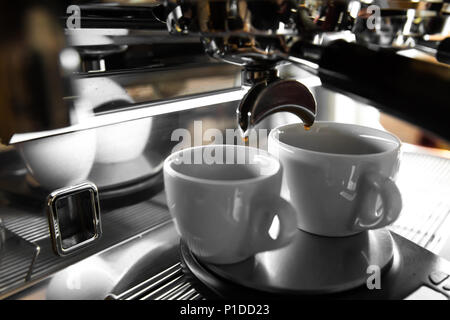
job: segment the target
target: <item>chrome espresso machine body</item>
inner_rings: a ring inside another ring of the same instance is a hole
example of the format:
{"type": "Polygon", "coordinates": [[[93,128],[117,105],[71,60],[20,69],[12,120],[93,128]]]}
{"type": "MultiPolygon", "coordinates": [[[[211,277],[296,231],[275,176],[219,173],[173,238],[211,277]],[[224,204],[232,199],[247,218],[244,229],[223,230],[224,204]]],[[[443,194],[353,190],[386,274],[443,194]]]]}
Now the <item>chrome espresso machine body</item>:
{"type": "MultiPolygon", "coordinates": [[[[447,113],[450,97],[450,4],[446,1],[246,0],[74,1],[4,3],[0,5],[0,257],[0,298],[95,299],[196,299],[239,297],[286,298],[286,293],[264,292],[229,281],[203,266],[180,241],[166,206],[161,170],[163,161],[176,147],[213,142],[207,130],[216,128],[226,137],[229,129],[235,129],[228,143],[240,143],[253,127],[269,129],[287,122],[301,120],[306,127],[313,125],[315,119],[330,120],[329,103],[343,97],[365,108],[372,106],[412,123],[428,134],[450,141],[447,113]],[[427,59],[412,58],[406,55],[412,49],[427,59]]],[[[394,250],[383,270],[382,290],[371,290],[365,287],[342,291],[314,293],[313,297],[344,298],[403,299],[414,293],[447,299],[450,294],[445,283],[450,267],[448,262],[400,235],[401,225],[391,229],[394,250]]],[[[450,172],[448,161],[437,157],[433,159],[446,185],[450,172]]],[[[299,292],[288,297],[312,297],[309,293],[299,292]]],[[[444,218],[433,224],[446,231],[444,218]]],[[[437,243],[441,236],[435,234],[427,243],[437,243]]],[[[417,233],[429,234],[431,229],[424,226],[417,233]]],[[[450,212],[446,202],[439,211],[450,212]]],[[[264,149],[266,136],[258,142],[264,149]]],[[[409,159],[423,158],[412,153],[409,159]]]]}

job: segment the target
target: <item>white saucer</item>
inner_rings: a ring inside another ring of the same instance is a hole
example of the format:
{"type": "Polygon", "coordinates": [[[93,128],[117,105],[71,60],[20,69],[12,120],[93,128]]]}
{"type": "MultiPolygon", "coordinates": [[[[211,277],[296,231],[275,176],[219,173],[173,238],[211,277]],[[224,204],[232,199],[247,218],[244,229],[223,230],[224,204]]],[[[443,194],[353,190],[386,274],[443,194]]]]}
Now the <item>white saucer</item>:
{"type": "Polygon", "coordinates": [[[283,248],[258,254],[251,258],[239,263],[228,265],[217,265],[209,264],[205,265],[209,270],[230,281],[253,289],[276,293],[294,293],[317,294],[330,293],[347,290],[363,285],[374,272],[367,268],[372,265],[378,266],[380,271],[389,267],[393,257],[394,244],[390,233],[386,228],[364,232],[354,236],[338,238],[321,237],[304,232],[300,230],[292,242],[287,246],[283,248]]]}

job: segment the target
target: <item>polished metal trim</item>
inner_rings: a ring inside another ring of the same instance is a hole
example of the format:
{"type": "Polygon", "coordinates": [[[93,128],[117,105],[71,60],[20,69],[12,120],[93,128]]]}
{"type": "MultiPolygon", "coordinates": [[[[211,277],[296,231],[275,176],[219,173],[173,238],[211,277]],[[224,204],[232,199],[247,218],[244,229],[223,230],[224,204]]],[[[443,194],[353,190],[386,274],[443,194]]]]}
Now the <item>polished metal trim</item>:
{"type": "MultiPolygon", "coordinates": [[[[9,143],[14,144],[31,140],[42,138],[95,128],[150,117],[189,110],[241,100],[247,92],[249,88],[245,87],[217,91],[204,94],[196,94],[191,96],[155,102],[148,102],[136,104],[114,112],[99,114],[95,116],[85,119],[80,123],[59,129],[38,132],[14,134],[9,143]]],[[[316,76],[309,76],[309,77],[297,79],[308,88],[316,87],[321,85],[320,79],[316,76]]]]}
{"type": "Polygon", "coordinates": [[[118,294],[109,294],[106,298],[106,300],[198,300],[203,298],[190,283],[185,277],[180,263],[176,263],[146,280],[123,292],[118,294]]]}
{"type": "Polygon", "coordinates": [[[167,289],[170,288],[172,288],[173,285],[177,285],[180,281],[184,281],[183,280],[184,275],[182,274],[180,275],[166,283],[157,289],[151,292],[140,298],[140,300],[147,300],[149,299],[156,294],[162,292],[167,289]]]}
{"type": "Polygon", "coordinates": [[[54,250],[59,256],[65,256],[73,253],[91,244],[100,238],[102,233],[98,190],[95,184],[91,182],[85,182],[80,184],[59,189],[52,192],[47,199],[47,212],[51,237],[54,250]],[[81,192],[82,191],[89,191],[90,194],[93,217],[92,215],[94,230],[94,235],[90,238],[74,245],[68,248],[63,247],[61,234],[59,224],[59,219],[56,204],[58,199],[81,192]]]}
{"type": "Polygon", "coordinates": [[[35,249],[32,260],[29,267],[26,277],[25,276],[25,281],[29,281],[31,279],[32,271],[33,273],[33,268],[37,259],[39,255],[41,250],[40,246],[35,244],[35,249]]]}
{"type": "Polygon", "coordinates": [[[247,90],[239,88],[235,89],[219,91],[214,93],[195,95],[190,97],[174,99],[151,103],[141,103],[125,109],[120,110],[116,112],[106,113],[83,119],[81,123],[75,124],[64,128],[38,132],[14,134],[10,141],[11,144],[57,135],[84,130],[145,118],[166,114],[194,109],[213,105],[223,103],[241,100],[247,90]]]}
{"type": "MultiPolygon", "coordinates": [[[[140,285],[145,285],[153,281],[157,278],[163,276],[163,277],[134,293],[126,298],[127,300],[131,300],[136,299],[140,296],[160,285],[167,281],[181,272],[181,269],[178,263],[174,266],[170,267],[170,268],[165,270],[157,275],[151,278],[140,285]],[[170,271],[176,266],[176,270],[171,272],[169,274],[165,274],[170,271]]],[[[175,279],[181,278],[181,276],[177,276],[179,277],[175,279]]],[[[130,290],[134,290],[134,287],[133,289],[130,290]]]]}
{"type": "Polygon", "coordinates": [[[180,296],[182,295],[191,288],[191,287],[190,283],[186,282],[183,281],[176,286],[172,288],[167,292],[166,293],[155,298],[154,300],[175,300],[180,296]]]}
{"type": "Polygon", "coordinates": [[[181,272],[181,268],[179,263],[177,263],[150,278],[127,290],[117,295],[115,294],[111,294],[105,299],[115,299],[120,300],[124,299],[129,300],[137,299],[137,297],[141,295],[155,287],[161,283],[162,283],[173,276],[181,272]]]}

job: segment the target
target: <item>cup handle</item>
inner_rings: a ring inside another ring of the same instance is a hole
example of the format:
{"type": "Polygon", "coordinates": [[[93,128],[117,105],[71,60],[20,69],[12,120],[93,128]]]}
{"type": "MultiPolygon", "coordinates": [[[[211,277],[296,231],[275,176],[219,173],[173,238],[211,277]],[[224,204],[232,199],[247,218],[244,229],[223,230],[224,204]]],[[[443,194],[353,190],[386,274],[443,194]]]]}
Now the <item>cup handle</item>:
{"type": "Polygon", "coordinates": [[[399,217],[402,207],[402,199],[400,191],[393,180],[376,172],[367,173],[363,178],[362,195],[357,211],[358,218],[355,220],[354,227],[355,231],[362,231],[370,229],[379,229],[392,223],[399,217]],[[370,194],[373,189],[380,195],[383,209],[381,215],[377,217],[373,211],[374,204],[365,196],[370,194]],[[376,219],[374,221],[374,215],[376,219]]]}
{"type": "Polygon", "coordinates": [[[254,202],[252,220],[250,225],[251,231],[251,236],[249,244],[250,254],[255,254],[259,252],[267,251],[283,247],[291,241],[295,235],[297,230],[297,217],[295,209],[293,208],[291,204],[279,196],[271,197],[259,198],[254,202]]]}

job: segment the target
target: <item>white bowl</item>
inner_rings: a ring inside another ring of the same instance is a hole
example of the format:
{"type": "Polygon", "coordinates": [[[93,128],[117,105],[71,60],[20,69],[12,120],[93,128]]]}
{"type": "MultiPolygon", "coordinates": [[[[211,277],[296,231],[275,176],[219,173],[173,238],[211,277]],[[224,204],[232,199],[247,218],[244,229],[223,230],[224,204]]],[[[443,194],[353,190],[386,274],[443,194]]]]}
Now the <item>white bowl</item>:
{"type": "Polygon", "coordinates": [[[86,130],[82,131],[55,136],[20,143],[16,145],[22,156],[30,173],[37,182],[43,187],[49,190],[54,190],[66,186],[81,182],[87,178],[94,162],[96,150],[96,137],[95,130],[86,130]]]}
{"type": "MultiPolygon", "coordinates": [[[[115,163],[127,161],[135,159],[142,153],[147,143],[151,128],[152,118],[145,118],[98,128],[97,131],[97,148],[95,162],[106,163],[115,163]]],[[[109,102],[119,101],[134,102],[132,98],[127,94],[126,90],[114,81],[108,78],[86,78],[77,80],[77,87],[79,95],[84,99],[89,101],[92,107],[95,108],[109,102]]]]}

